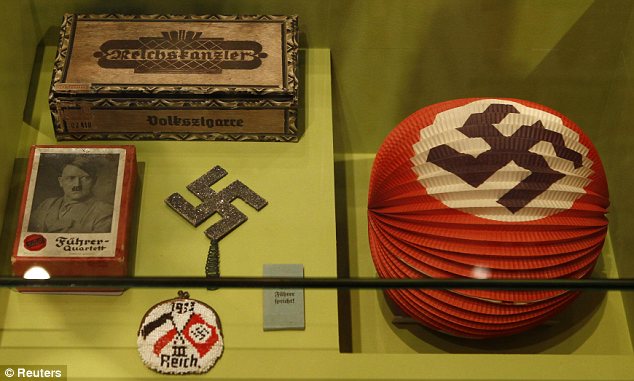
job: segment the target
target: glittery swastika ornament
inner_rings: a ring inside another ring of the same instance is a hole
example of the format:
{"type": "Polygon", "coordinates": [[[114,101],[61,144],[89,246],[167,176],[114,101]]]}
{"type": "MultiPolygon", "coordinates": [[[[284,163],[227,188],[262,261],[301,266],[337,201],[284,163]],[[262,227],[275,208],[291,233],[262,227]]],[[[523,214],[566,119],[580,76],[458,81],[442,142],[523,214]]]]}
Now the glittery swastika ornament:
{"type": "MultiPolygon", "coordinates": [[[[404,120],[388,135],[377,154],[370,178],[368,208],[369,236],[373,261],[380,278],[472,278],[519,279],[583,278],[590,275],[599,256],[607,233],[608,190],[604,172],[598,153],[586,135],[570,120],[556,111],[535,103],[514,99],[491,99],[473,98],[444,102],[421,109],[404,120]]],[[[501,336],[521,332],[544,321],[570,303],[579,293],[560,290],[391,290],[386,293],[409,315],[430,327],[456,336],[478,338],[501,336]]]]}
{"type": "Polygon", "coordinates": [[[224,346],[219,318],[212,308],[198,300],[190,299],[187,293],[179,292],[178,298],[162,302],[152,307],[143,318],[138,334],[137,343],[142,360],[146,366],[160,373],[173,374],[181,374],[204,373],[213,367],[222,354],[224,346]]]}
{"type": "Polygon", "coordinates": [[[204,231],[208,238],[219,241],[247,220],[247,216],[230,203],[238,198],[258,211],[265,207],[269,203],[237,179],[229,185],[217,193],[209,187],[228,174],[221,166],[216,166],[188,185],[187,189],[202,201],[198,206],[194,206],[178,193],[174,193],[165,200],[166,204],[189,222],[196,227],[216,213],[220,214],[223,218],[204,231]]]}
{"type": "Polygon", "coordinates": [[[221,219],[213,224],[205,231],[205,235],[212,241],[209,249],[205,271],[208,277],[217,278],[220,274],[219,261],[220,263],[219,243],[222,239],[246,221],[249,218],[231,203],[236,199],[240,199],[250,206],[259,211],[268,205],[267,201],[241,182],[237,180],[218,192],[214,191],[211,186],[227,175],[227,171],[220,166],[216,166],[188,185],[187,189],[203,202],[196,206],[190,203],[179,193],[173,193],[165,200],[166,204],[191,224],[196,227],[217,213],[221,216],[221,219]]]}

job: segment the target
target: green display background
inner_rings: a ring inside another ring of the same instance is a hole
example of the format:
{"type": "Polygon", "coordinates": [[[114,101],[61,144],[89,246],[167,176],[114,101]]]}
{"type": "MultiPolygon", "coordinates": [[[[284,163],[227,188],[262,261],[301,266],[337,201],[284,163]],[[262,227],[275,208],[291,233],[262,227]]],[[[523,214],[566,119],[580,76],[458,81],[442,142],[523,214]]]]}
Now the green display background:
{"type": "MultiPolygon", "coordinates": [[[[613,250],[620,277],[634,277],[634,261],[630,255],[634,242],[634,198],[630,195],[634,185],[634,136],[632,122],[634,113],[634,2],[626,0],[356,0],[186,1],[160,0],[88,1],[12,0],[0,4],[0,30],[5,37],[0,40],[0,130],[0,213],[4,212],[8,190],[19,185],[10,183],[21,123],[36,124],[23,109],[30,92],[29,84],[36,58],[38,44],[54,44],[63,12],[94,13],[298,14],[300,18],[301,45],[312,48],[331,49],[334,140],[335,153],[340,160],[335,164],[339,190],[339,243],[348,248],[363,244],[354,233],[344,230],[351,222],[362,224],[363,216],[345,215],[346,206],[364,207],[364,195],[355,193],[355,188],[363,189],[368,165],[350,164],[350,158],[362,156],[369,161],[391,129],[409,114],[426,105],[450,99],[478,96],[490,96],[522,98],[549,106],[570,117],[590,136],[602,157],[609,181],[612,205],[609,216],[613,250]]],[[[634,295],[624,292],[625,306],[629,311],[630,331],[634,332],[634,295]]]]}
{"type": "MultiPolygon", "coordinates": [[[[3,86],[2,106],[13,111],[1,117],[16,120],[37,44],[45,37],[55,40],[63,12],[239,14],[298,14],[300,18],[301,42],[303,46],[331,49],[332,62],[335,153],[375,153],[386,134],[400,121],[422,106],[450,99],[479,96],[515,97],[538,102],[558,110],[577,122],[596,144],[607,168],[614,202],[613,215],[628,201],[621,200],[620,189],[629,189],[613,180],[627,181],[620,168],[627,168],[628,148],[633,145],[627,132],[632,92],[633,17],[634,3],[628,0],[471,0],[349,0],[315,1],[311,0],[229,1],[116,0],[107,2],[94,0],[40,0],[18,1],[3,1],[3,34],[13,38],[4,38],[2,61],[2,74],[14,87],[3,86]]],[[[613,225],[615,246],[619,249],[627,246],[620,238],[613,225]]],[[[620,223],[618,216],[612,218],[617,230],[620,223]]],[[[5,147],[14,146],[9,135],[5,147]]]]}

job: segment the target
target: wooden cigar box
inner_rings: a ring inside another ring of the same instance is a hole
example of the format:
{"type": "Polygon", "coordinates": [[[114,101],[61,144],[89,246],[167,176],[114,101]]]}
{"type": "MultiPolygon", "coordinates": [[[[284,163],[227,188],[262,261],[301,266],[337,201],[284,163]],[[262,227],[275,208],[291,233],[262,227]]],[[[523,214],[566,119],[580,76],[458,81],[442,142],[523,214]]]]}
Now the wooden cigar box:
{"type": "Polygon", "coordinates": [[[298,90],[297,69],[298,51],[297,32],[297,16],[254,16],[94,15],[66,14],[63,20],[50,90],[49,103],[57,140],[147,139],[170,140],[296,141],[301,137],[297,125],[298,90]]]}

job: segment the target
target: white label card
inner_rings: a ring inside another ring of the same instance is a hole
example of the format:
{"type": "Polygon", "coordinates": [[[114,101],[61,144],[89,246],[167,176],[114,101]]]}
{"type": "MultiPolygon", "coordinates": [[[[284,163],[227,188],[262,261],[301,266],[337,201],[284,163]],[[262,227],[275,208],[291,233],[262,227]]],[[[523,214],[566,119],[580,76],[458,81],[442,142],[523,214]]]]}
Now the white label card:
{"type": "MultiPolygon", "coordinates": [[[[304,289],[294,289],[284,288],[282,289],[265,289],[263,292],[263,328],[265,331],[276,330],[301,330],[305,329],[304,299],[304,289]]],[[[263,273],[264,277],[294,277],[301,278],[304,276],[303,265],[299,264],[264,264],[263,273]]]]}

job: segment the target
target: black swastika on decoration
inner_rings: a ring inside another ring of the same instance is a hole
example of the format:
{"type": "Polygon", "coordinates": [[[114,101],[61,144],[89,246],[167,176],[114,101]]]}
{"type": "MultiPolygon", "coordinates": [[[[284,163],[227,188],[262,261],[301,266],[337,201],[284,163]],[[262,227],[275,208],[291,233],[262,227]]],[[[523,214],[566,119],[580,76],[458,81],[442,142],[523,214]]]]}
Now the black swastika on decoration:
{"type": "Polygon", "coordinates": [[[206,339],[212,332],[207,326],[199,325],[197,326],[196,326],[190,330],[190,336],[194,339],[200,341],[202,341],[206,339]]]}
{"type": "Polygon", "coordinates": [[[557,156],[572,162],[575,168],[582,167],[582,154],[566,147],[563,137],[560,133],[544,128],[542,122],[538,121],[531,125],[523,125],[510,136],[505,136],[493,125],[501,122],[509,113],[519,113],[512,105],[502,104],[492,104],[484,112],[472,114],[458,131],[470,138],[481,138],[492,148],[475,157],[459,152],[445,144],[432,148],[429,152],[427,161],[455,174],[467,183],[476,188],[509,163],[514,162],[519,166],[532,172],[518,184],[502,196],[497,202],[513,213],[519,211],[565,175],[551,168],[543,156],[529,151],[535,144],[542,141],[551,143],[557,156]]]}
{"type": "Polygon", "coordinates": [[[214,214],[218,213],[223,217],[204,232],[210,239],[218,241],[247,220],[247,216],[230,203],[234,200],[239,198],[258,211],[267,206],[267,201],[254,192],[241,182],[236,180],[224,189],[218,192],[213,191],[210,187],[228,174],[222,167],[217,166],[187,186],[187,189],[202,201],[200,205],[194,206],[186,200],[178,193],[174,193],[166,199],[166,203],[194,226],[198,226],[214,214]]]}

